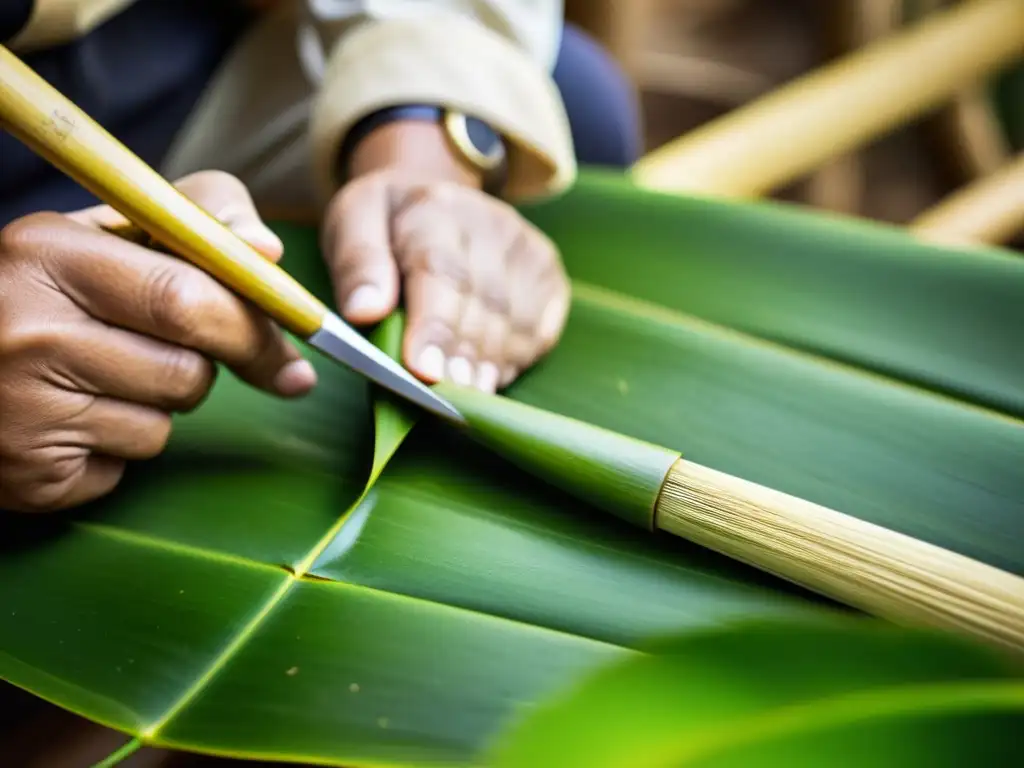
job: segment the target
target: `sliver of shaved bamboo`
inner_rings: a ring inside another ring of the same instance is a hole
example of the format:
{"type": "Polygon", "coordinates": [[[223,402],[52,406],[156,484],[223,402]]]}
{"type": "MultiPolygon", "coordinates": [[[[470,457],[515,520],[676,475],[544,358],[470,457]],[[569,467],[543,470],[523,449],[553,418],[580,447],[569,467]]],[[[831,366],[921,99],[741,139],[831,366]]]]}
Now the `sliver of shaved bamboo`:
{"type": "Polygon", "coordinates": [[[1021,153],[1008,164],[996,172],[958,190],[914,219],[908,226],[923,239],[953,245],[972,243],[1003,244],[1024,230],[1024,153],[1021,153]]]}
{"type": "Polygon", "coordinates": [[[633,168],[633,177],[639,185],[664,191],[736,197],[756,197],[800,178],[831,157],[845,153],[949,100],[956,92],[991,75],[1024,54],[1024,3],[1019,0],[970,0],[932,15],[923,21],[804,76],[647,154],[633,168]]]}
{"type": "Polygon", "coordinates": [[[906,535],[680,458],[670,469],[655,507],[655,526],[871,614],[897,622],[919,624],[962,633],[1024,653],[1024,578],[906,535]]]}

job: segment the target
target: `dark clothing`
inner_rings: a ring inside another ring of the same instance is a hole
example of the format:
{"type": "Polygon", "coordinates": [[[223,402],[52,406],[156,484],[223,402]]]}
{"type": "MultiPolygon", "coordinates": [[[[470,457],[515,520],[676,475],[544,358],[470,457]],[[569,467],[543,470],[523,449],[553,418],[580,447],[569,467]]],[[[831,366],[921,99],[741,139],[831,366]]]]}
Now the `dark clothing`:
{"type": "MultiPolygon", "coordinates": [[[[139,0],[82,38],[58,47],[29,53],[22,60],[149,164],[158,165],[179,126],[183,123],[221,59],[247,20],[243,14],[226,10],[229,4],[212,0],[139,0]]],[[[0,225],[35,210],[69,211],[96,203],[95,198],[44,162],[13,137],[5,133],[0,134],[0,225]]],[[[4,12],[0,19],[0,37],[5,41],[25,23],[8,8],[9,0],[0,0],[4,12]]]]}
{"type": "Polygon", "coordinates": [[[12,38],[28,23],[35,0],[5,0],[0,6],[0,41],[6,41],[12,38]]]}

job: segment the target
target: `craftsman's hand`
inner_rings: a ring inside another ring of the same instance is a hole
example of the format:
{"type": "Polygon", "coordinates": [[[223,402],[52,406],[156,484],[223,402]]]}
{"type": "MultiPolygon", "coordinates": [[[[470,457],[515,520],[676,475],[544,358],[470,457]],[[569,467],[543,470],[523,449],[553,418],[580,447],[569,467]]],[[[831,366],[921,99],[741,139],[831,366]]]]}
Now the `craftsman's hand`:
{"type": "Polygon", "coordinates": [[[378,322],[396,307],[401,291],[408,318],[402,352],[403,362],[415,374],[431,384],[443,378],[490,392],[507,385],[553,347],[563,331],[569,306],[569,284],[558,253],[551,241],[522,217],[513,207],[480,191],[480,182],[450,156],[438,128],[425,123],[395,123],[378,129],[361,143],[353,159],[354,178],[331,201],[324,226],[324,251],[332,271],[339,309],[348,321],[358,325],[378,322]]]}
{"type": "MultiPolygon", "coordinates": [[[[297,396],[315,385],[315,373],[275,326],[202,271],[185,262],[110,234],[99,228],[126,224],[113,210],[102,206],[66,215],[39,213],[15,221],[0,232],[0,510],[43,511],[74,506],[108,493],[119,483],[127,460],[152,458],[163,450],[171,430],[170,413],[192,410],[204,397],[214,381],[214,360],[224,362],[250,384],[282,396],[297,396]]],[[[177,186],[269,258],[280,258],[282,244],[260,221],[241,182],[222,173],[199,173],[182,180],[177,186]]]]}

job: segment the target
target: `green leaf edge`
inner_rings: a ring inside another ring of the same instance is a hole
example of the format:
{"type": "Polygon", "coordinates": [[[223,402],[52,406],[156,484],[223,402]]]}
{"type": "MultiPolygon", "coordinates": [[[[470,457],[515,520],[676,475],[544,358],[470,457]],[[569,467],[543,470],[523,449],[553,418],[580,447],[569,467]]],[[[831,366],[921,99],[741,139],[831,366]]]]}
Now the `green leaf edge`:
{"type": "Polygon", "coordinates": [[[924,717],[935,714],[1000,710],[1024,712],[1024,683],[1001,681],[980,683],[949,683],[883,687],[864,692],[835,696],[780,709],[766,714],[740,720],[733,726],[708,731],[694,742],[675,741],[646,756],[636,755],[628,768],[682,768],[730,750],[760,740],[814,732],[853,722],[866,723],[900,715],[924,717]]]}

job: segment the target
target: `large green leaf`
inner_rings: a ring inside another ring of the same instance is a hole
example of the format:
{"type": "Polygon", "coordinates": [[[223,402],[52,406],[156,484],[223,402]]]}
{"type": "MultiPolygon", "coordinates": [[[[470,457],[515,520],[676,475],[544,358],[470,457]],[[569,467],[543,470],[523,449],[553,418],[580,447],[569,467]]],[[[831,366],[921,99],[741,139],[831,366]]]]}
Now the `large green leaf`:
{"type": "Polygon", "coordinates": [[[806,766],[897,768],[979,765],[1008,766],[1019,761],[1018,730],[1024,723],[1024,687],[1019,670],[985,652],[942,637],[873,625],[746,622],[660,641],[650,651],[613,664],[533,712],[504,736],[494,754],[498,768],[560,768],[567,765],[594,768],[652,768],[806,766]]]}
{"type": "MultiPolygon", "coordinates": [[[[366,383],[351,373],[316,359],[322,386],[303,402],[277,402],[223,375],[206,405],[180,421],[169,453],[137,471],[112,498],[41,530],[37,521],[5,521],[0,577],[0,678],[150,743],[218,753],[355,765],[474,762],[514,714],[599,665],[627,656],[649,634],[709,627],[738,618],[780,618],[832,613],[836,608],[795,588],[686,543],[638,531],[528,477],[499,458],[428,420],[418,426],[368,492],[374,434],[366,383]]],[[[829,221],[775,206],[680,200],[634,190],[620,180],[587,176],[569,197],[528,212],[560,243],[575,281],[573,313],[560,348],[510,389],[510,397],[681,451],[696,461],[927,539],[1017,573],[1024,573],[1020,540],[1024,508],[1024,384],[1018,337],[1024,318],[1024,263],[1007,253],[941,251],[879,227],[829,221]]],[[[326,296],[313,230],[281,225],[287,246],[285,266],[326,296]]],[[[407,423],[386,407],[377,412],[384,452],[396,446],[407,423]]]]}

